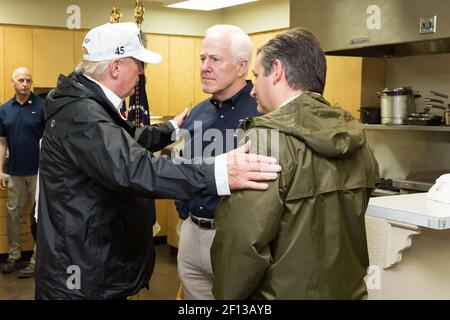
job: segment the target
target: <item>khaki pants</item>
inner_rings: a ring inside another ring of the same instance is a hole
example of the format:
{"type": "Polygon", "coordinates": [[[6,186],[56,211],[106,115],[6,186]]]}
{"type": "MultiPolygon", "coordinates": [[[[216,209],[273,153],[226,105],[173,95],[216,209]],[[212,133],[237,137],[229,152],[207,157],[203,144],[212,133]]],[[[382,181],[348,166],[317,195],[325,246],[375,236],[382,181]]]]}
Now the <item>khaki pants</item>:
{"type": "Polygon", "coordinates": [[[19,260],[21,258],[20,241],[20,236],[21,220],[26,203],[29,198],[33,202],[35,198],[36,183],[37,175],[33,175],[29,176],[10,176],[8,184],[8,197],[7,201],[8,223],[9,259],[19,260]]]}
{"type": "Polygon", "coordinates": [[[213,282],[214,278],[210,258],[210,250],[215,234],[215,230],[205,230],[193,223],[190,217],[181,223],[180,231],[180,235],[177,261],[178,273],[184,289],[184,300],[214,300],[214,296],[212,292],[213,282]]]}

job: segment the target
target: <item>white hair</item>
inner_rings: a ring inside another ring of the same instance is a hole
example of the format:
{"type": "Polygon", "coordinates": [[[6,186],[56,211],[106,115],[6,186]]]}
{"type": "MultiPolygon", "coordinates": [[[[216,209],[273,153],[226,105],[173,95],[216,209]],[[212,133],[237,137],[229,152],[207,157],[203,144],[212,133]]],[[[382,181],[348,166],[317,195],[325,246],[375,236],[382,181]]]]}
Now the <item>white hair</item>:
{"type": "Polygon", "coordinates": [[[217,35],[221,36],[225,35],[230,37],[231,42],[230,47],[231,53],[236,63],[237,62],[242,59],[246,59],[250,65],[252,55],[253,47],[252,41],[248,35],[240,28],[234,25],[223,24],[221,25],[215,25],[207,29],[205,36],[213,36],[217,35]]]}
{"type": "Polygon", "coordinates": [[[82,73],[95,78],[101,78],[112,60],[99,61],[95,61],[81,60],[75,69],[75,72],[80,73],[82,73]]]}

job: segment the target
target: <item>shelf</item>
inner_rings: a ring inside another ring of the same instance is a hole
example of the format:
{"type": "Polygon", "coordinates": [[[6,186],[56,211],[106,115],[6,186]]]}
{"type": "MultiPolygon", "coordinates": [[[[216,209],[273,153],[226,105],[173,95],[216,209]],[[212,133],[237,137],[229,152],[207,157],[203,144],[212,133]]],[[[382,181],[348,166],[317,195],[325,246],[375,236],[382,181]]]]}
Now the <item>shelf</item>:
{"type": "Polygon", "coordinates": [[[428,126],[406,125],[393,125],[371,124],[362,124],[363,129],[368,130],[384,130],[405,131],[438,131],[440,132],[445,131],[450,132],[450,126],[440,125],[442,126],[428,126]]]}

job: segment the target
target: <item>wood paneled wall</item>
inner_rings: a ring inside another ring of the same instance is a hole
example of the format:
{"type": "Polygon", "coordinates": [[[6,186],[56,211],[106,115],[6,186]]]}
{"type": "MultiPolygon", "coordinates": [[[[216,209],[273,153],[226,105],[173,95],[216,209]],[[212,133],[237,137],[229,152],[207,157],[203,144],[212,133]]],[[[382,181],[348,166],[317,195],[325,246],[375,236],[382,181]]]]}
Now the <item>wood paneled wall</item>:
{"type": "MultiPolygon", "coordinates": [[[[54,28],[30,27],[3,25],[0,29],[0,76],[0,102],[5,102],[13,96],[14,91],[10,81],[13,70],[19,66],[27,66],[31,69],[34,80],[34,87],[55,87],[59,73],[68,74],[74,69],[82,57],[81,45],[87,30],[70,30],[54,28]]],[[[167,116],[174,116],[187,107],[192,107],[209,96],[201,91],[199,55],[202,37],[147,34],[147,47],[163,55],[163,61],[157,65],[148,65],[145,71],[147,78],[147,92],[152,115],[167,116]]],[[[332,105],[343,107],[351,112],[354,116],[359,117],[358,109],[361,105],[376,104],[375,91],[385,86],[385,59],[369,59],[354,57],[343,57],[329,56],[327,80],[324,95],[332,105]]],[[[252,67],[255,60],[256,50],[274,36],[287,30],[283,29],[250,35],[254,45],[252,67]]],[[[248,78],[255,81],[250,67],[248,78]]]]}

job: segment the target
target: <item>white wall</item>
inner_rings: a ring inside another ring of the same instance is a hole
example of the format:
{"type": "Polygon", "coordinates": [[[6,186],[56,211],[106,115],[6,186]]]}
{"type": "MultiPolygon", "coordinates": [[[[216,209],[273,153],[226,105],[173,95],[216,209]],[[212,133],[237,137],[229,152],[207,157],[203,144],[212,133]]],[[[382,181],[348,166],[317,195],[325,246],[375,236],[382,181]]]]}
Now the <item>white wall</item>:
{"type": "MultiPolygon", "coordinates": [[[[412,86],[414,90],[418,90],[422,94],[422,98],[417,99],[416,103],[421,111],[424,105],[423,97],[432,97],[429,91],[431,90],[443,92],[450,95],[450,53],[442,54],[426,55],[407,57],[387,59],[387,76],[386,86],[396,88],[406,86],[412,86]]],[[[447,99],[447,103],[450,103],[450,100],[447,99]]],[[[442,113],[432,111],[438,114],[442,113]]]]}
{"type": "MultiPolygon", "coordinates": [[[[134,22],[134,1],[130,0],[44,0],[37,1],[31,0],[23,0],[19,1],[11,0],[0,0],[0,23],[39,26],[66,27],[66,22],[68,15],[65,11],[69,5],[78,5],[81,10],[81,29],[88,29],[104,23],[109,22],[110,14],[113,6],[120,8],[123,14],[122,22],[129,21],[134,22]]],[[[222,11],[214,11],[206,13],[199,11],[172,9],[164,8],[160,2],[144,2],[145,12],[142,28],[144,32],[170,34],[197,35],[203,35],[205,30],[211,25],[222,21],[222,11]]]]}
{"type": "Polygon", "coordinates": [[[435,132],[416,131],[376,130],[366,130],[366,137],[373,150],[379,165],[381,177],[395,179],[405,179],[408,174],[412,172],[424,171],[445,170],[450,169],[450,132],[434,131],[435,132]]]}
{"type": "Polygon", "coordinates": [[[266,1],[250,3],[236,7],[227,8],[223,10],[224,12],[223,20],[225,23],[237,25],[239,26],[248,33],[254,33],[263,31],[280,29],[289,27],[290,0],[267,0],[266,1]]]}
{"type": "MultiPolygon", "coordinates": [[[[144,32],[151,33],[171,34],[203,36],[206,29],[212,25],[220,23],[236,24],[250,33],[285,28],[289,26],[289,0],[262,0],[258,2],[227,9],[210,11],[200,11],[164,8],[160,2],[144,1],[145,13],[142,28],[144,32]]],[[[123,21],[129,21],[134,22],[134,0],[42,0],[38,1],[32,0],[0,0],[0,24],[9,24],[60,27],[66,27],[66,21],[69,15],[65,12],[69,5],[78,5],[81,10],[81,29],[87,29],[108,22],[113,5],[120,8],[123,14],[123,21]]]]}
{"type": "Polygon", "coordinates": [[[387,220],[366,216],[366,223],[368,243],[370,265],[377,266],[380,271],[380,280],[378,288],[368,288],[368,300],[431,299],[450,299],[450,274],[448,271],[450,267],[450,252],[448,248],[450,245],[450,230],[436,230],[425,228],[421,228],[421,233],[417,235],[412,236],[412,246],[403,253],[401,262],[394,264],[391,268],[384,269],[384,256],[389,247],[387,241],[390,226],[387,220]]]}

